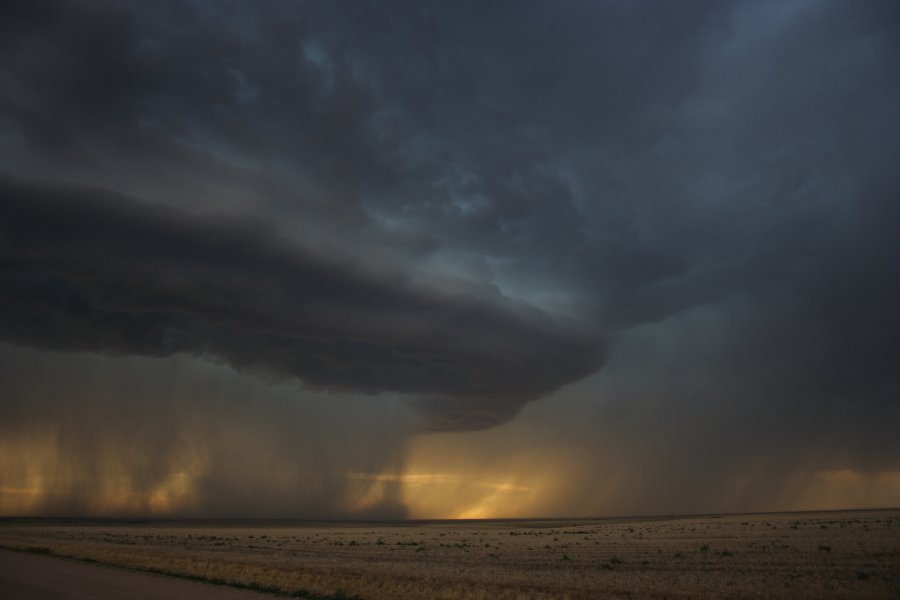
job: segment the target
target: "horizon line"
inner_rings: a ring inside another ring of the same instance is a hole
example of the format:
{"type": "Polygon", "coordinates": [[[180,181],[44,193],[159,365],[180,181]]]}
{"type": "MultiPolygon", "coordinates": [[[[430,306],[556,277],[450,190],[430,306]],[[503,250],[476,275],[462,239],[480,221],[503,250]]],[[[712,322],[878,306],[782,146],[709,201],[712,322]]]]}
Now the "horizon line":
{"type": "Polygon", "coordinates": [[[392,519],[336,517],[190,517],[99,516],[29,515],[0,515],[0,521],[70,521],[133,524],[193,522],[211,523],[238,522],[365,524],[417,524],[440,523],[491,523],[593,521],[683,519],[703,517],[756,516],[766,515],[898,511],[900,506],[880,507],[783,510],[731,512],[668,513],[600,516],[544,517],[449,518],[424,518],[392,519]]]}

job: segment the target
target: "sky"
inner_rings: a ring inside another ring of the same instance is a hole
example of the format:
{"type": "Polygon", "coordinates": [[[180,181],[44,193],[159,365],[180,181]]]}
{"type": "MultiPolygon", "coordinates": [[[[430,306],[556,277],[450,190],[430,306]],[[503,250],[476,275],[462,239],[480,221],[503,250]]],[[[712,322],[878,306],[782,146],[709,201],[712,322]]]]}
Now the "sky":
{"type": "Polygon", "coordinates": [[[0,4],[0,515],[378,519],[560,517],[884,507],[900,505],[900,66],[900,5],[892,0],[492,1],[266,2],[15,0],[0,4]]]}

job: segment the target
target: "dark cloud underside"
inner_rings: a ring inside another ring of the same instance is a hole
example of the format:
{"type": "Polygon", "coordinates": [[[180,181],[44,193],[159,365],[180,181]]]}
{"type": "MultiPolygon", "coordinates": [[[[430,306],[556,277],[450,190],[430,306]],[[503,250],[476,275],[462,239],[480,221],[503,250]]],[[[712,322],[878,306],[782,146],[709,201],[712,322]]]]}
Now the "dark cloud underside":
{"type": "Polygon", "coordinates": [[[296,377],[310,384],[338,390],[372,392],[392,391],[441,397],[429,403],[434,428],[488,427],[510,418],[522,404],[599,369],[600,357],[597,335],[558,324],[537,310],[498,306],[477,297],[441,294],[418,288],[401,277],[367,273],[360,267],[323,259],[290,244],[253,220],[234,218],[205,219],[169,209],[146,205],[101,190],[39,187],[27,183],[4,181],[0,187],[0,256],[4,289],[0,338],[45,349],[164,356],[178,352],[218,356],[237,368],[253,368],[296,377]]]}

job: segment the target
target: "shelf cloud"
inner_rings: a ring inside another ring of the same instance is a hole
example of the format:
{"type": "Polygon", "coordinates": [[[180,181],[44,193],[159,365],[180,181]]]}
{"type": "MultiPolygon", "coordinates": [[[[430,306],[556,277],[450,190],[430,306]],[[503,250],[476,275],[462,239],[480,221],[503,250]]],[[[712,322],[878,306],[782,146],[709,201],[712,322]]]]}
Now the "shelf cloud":
{"type": "Polygon", "coordinates": [[[539,311],[472,296],[431,291],[403,277],[325,258],[288,242],[255,220],[236,217],[201,218],[178,210],[138,203],[124,196],[97,189],[38,186],[18,180],[0,184],[0,234],[4,289],[0,338],[41,349],[158,357],[181,353],[217,357],[233,367],[298,378],[311,386],[351,392],[399,392],[414,395],[429,417],[428,427],[444,430],[494,426],[511,418],[523,404],[598,370],[601,363],[600,339],[597,332],[556,321],[539,311]]]}

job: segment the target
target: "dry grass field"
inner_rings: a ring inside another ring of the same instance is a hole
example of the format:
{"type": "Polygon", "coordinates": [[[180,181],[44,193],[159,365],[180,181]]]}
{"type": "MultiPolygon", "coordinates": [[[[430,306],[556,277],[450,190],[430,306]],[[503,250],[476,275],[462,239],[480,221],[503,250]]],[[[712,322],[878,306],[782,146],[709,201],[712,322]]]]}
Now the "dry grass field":
{"type": "Polygon", "coordinates": [[[900,510],[821,513],[801,513],[641,519],[393,523],[109,523],[0,520],[0,546],[57,555],[312,598],[354,596],[368,600],[407,598],[680,598],[703,597],[763,598],[900,598],[900,510]]]}

